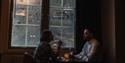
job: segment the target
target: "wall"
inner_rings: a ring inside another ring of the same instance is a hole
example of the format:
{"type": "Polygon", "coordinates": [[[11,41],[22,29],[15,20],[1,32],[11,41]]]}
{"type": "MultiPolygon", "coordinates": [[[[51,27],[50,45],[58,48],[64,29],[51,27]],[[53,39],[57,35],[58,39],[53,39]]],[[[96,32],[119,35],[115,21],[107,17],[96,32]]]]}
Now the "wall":
{"type": "Polygon", "coordinates": [[[106,60],[105,63],[115,63],[115,58],[116,60],[115,55],[115,51],[116,47],[115,49],[116,45],[115,47],[116,43],[116,39],[114,38],[116,38],[115,31],[115,0],[102,0],[102,32],[103,36],[102,34],[103,47],[105,55],[104,55],[106,60]]]}
{"type": "Polygon", "coordinates": [[[115,2],[116,6],[116,32],[117,30],[116,35],[116,40],[117,54],[117,63],[125,63],[125,57],[124,59],[125,55],[125,50],[124,52],[125,44],[125,27],[124,29],[125,25],[125,4],[124,0],[116,0],[116,4],[115,2]]]}
{"type": "MultiPolygon", "coordinates": [[[[2,3],[2,0],[0,0],[0,24],[1,24],[1,3],[2,3]]],[[[1,44],[0,44],[0,50],[1,50],[1,44]]],[[[0,26],[0,30],[1,30],[1,26],[0,26]]],[[[1,31],[0,32],[1,33],[1,31]]],[[[2,43],[0,42],[0,43],[2,43]]]]}
{"type": "Polygon", "coordinates": [[[33,50],[31,49],[24,49],[18,48],[20,49],[16,48],[9,48],[8,46],[9,40],[10,42],[9,37],[9,29],[10,23],[9,25],[10,21],[9,16],[10,18],[9,13],[10,8],[9,5],[10,7],[10,2],[9,1],[11,0],[2,0],[2,4],[0,5],[2,5],[1,10],[1,14],[0,18],[1,16],[0,25],[0,53],[2,53],[2,61],[0,62],[5,63],[15,63],[15,62],[19,63],[20,60],[20,63],[21,63],[21,62],[23,59],[23,55],[25,51],[29,51],[29,52],[33,50]]]}

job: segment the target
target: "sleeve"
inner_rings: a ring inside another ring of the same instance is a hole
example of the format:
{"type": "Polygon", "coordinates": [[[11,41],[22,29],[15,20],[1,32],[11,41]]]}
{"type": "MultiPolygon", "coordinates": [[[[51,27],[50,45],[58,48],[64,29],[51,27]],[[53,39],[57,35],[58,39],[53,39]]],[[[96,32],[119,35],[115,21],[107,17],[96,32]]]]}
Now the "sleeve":
{"type": "Polygon", "coordinates": [[[87,47],[87,42],[86,42],[83,47],[81,52],[78,54],[73,56],[79,59],[84,59],[82,58],[86,55],[84,55],[86,47],[87,47]]]}
{"type": "Polygon", "coordinates": [[[97,48],[99,44],[96,42],[95,42],[92,44],[92,48],[91,48],[89,53],[87,55],[86,61],[90,61],[95,54],[97,50],[97,48]]]}
{"type": "Polygon", "coordinates": [[[35,62],[40,63],[40,59],[39,61],[40,55],[40,51],[41,45],[39,45],[35,50],[33,57],[35,61],[35,62]]]}

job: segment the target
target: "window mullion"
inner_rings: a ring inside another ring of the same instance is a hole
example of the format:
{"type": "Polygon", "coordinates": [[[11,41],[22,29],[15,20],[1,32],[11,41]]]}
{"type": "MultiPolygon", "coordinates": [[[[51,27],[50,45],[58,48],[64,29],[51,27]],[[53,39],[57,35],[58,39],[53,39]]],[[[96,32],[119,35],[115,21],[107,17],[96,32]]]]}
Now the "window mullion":
{"type": "Polygon", "coordinates": [[[61,29],[62,27],[61,32],[61,37],[60,35],[62,41],[62,35],[63,37],[62,33],[64,32],[62,32],[64,27],[63,26],[63,0],[61,0],[61,29]]]}
{"type": "MultiPolygon", "coordinates": [[[[27,36],[28,34],[28,16],[29,10],[28,12],[29,6],[29,5],[27,5],[27,12],[26,23],[26,30],[25,35],[26,33],[25,38],[25,47],[26,47],[28,43],[27,39],[28,41],[27,37],[28,38],[27,36]]],[[[27,0],[27,4],[30,4],[29,3],[29,1],[27,0]]]]}

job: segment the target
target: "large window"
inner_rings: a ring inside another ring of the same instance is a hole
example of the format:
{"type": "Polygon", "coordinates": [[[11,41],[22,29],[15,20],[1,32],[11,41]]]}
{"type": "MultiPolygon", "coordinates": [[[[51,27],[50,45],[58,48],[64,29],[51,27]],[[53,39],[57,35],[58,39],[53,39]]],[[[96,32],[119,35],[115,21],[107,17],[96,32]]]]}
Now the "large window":
{"type": "Polygon", "coordinates": [[[55,37],[55,39],[59,39],[63,42],[63,46],[66,47],[72,47],[70,48],[74,47],[74,29],[75,25],[74,27],[75,19],[75,0],[49,0],[49,4],[49,6],[48,5],[48,4],[45,4],[45,1],[48,1],[48,0],[12,0],[13,2],[13,8],[12,6],[13,10],[12,15],[13,15],[12,22],[12,27],[11,42],[11,46],[14,47],[34,47],[38,45],[40,41],[40,33],[41,27],[45,25],[45,24],[49,24],[47,25],[49,28],[53,33],[55,37]],[[47,9],[46,12],[48,9],[49,13],[45,13],[45,14],[49,14],[49,16],[47,15],[42,15],[42,10],[45,11],[45,7],[44,8],[44,9],[41,7],[46,6],[50,8],[47,9]],[[43,24],[43,21],[45,21],[48,23],[43,24]],[[47,18],[48,17],[48,20],[43,20],[47,18]],[[43,1],[43,5],[42,3],[43,1]],[[45,17],[44,16],[45,16],[47,16],[45,17]]]}
{"type": "Polygon", "coordinates": [[[55,36],[55,39],[59,39],[63,42],[63,46],[65,47],[72,48],[74,47],[74,30],[75,16],[75,0],[50,0],[50,6],[49,7],[50,11],[49,14],[50,12],[49,19],[49,23],[50,27],[49,25],[50,31],[51,29],[54,34],[55,36]]]}
{"type": "Polygon", "coordinates": [[[40,41],[40,32],[41,18],[41,14],[42,0],[14,0],[13,3],[13,16],[12,29],[12,33],[11,37],[12,35],[11,42],[11,46],[18,47],[32,47],[38,45],[40,41]]]}

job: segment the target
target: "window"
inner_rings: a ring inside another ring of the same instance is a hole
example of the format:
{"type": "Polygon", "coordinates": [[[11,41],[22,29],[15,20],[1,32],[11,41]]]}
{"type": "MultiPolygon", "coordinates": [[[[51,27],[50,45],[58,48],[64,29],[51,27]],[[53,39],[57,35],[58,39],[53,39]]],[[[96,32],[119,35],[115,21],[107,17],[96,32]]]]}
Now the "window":
{"type": "Polygon", "coordinates": [[[74,48],[74,30],[75,16],[75,0],[50,0],[50,4],[49,9],[50,9],[49,14],[50,12],[49,17],[49,26],[50,30],[54,33],[55,37],[55,39],[59,39],[63,42],[63,46],[67,48],[67,47],[70,48],[74,48]]]}
{"type": "Polygon", "coordinates": [[[11,42],[11,46],[14,47],[33,47],[39,44],[40,40],[40,34],[41,18],[41,14],[42,0],[13,0],[13,13],[12,28],[11,42]]]}
{"type": "Polygon", "coordinates": [[[47,4],[45,4],[45,2],[48,3],[47,0],[12,0],[13,2],[13,8],[12,26],[11,43],[11,47],[35,47],[39,44],[40,40],[40,33],[41,27],[44,28],[46,23],[47,24],[48,24],[47,26],[53,33],[55,37],[55,39],[59,39],[63,42],[63,46],[70,48],[68,47],[74,48],[74,35],[75,13],[75,0],[49,0],[49,5],[47,4]],[[48,9],[43,6],[49,7],[49,8],[48,9]],[[45,11],[49,11],[49,13],[44,12],[45,11]],[[48,16],[47,14],[49,14],[49,18],[48,16]],[[45,16],[44,13],[46,14],[45,16]],[[42,15],[43,14],[43,17],[42,15]]]}

